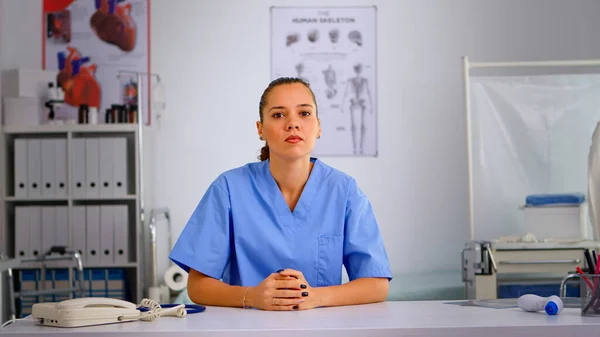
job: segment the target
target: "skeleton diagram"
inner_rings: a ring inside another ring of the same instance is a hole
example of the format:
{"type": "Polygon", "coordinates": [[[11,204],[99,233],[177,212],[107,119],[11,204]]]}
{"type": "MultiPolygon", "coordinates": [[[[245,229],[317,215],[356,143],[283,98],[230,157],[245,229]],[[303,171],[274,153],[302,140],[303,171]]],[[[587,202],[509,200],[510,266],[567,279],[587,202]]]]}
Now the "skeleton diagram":
{"type": "Polygon", "coordinates": [[[334,70],[330,64],[329,67],[326,69],[322,71],[324,78],[325,84],[327,85],[327,89],[325,91],[326,96],[328,99],[332,99],[337,93],[337,89],[336,91],[335,86],[337,83],[336,74],[334,70]]]}
{"type": "Polygon", "coordinates": [[[309,82],[308,78],[304,77],[302,74],[304,70],[304,64],[302,63],[297,63],[295,67],[297,74],[297,78],[299,78],[306,82],[306,83],[310,83],[309,82]]]}
{"type": "Polygon", "coordinates": [[[354,69],[356,76],[348,79],[344,96],[342,110],[347,103],[351,117],[351,128],[354,154],[363,154],[364,140],[364,136],[366,131],[365,118],[367,108],[372,114],[371,103],[368,80],[366,78],[361,76],[362,68],[362,64],[355,64],[354,69]]]}

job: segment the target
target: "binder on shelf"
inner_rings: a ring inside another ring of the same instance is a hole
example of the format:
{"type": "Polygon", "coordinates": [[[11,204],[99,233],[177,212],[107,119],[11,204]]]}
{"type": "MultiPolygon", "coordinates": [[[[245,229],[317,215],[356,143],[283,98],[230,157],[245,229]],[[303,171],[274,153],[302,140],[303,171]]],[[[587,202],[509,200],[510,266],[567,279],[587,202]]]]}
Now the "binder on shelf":
{"type": "Polygon", "coordinates": [[[52,246],[56,245],[56,238],[61,235],[65,235],[65,233],[57,233],[56,220],[56,213],[55,206],[41,206],[41,238],[42,248],[40,254],[41,255],[50,250],[52,246]]]}
{"type": "Polygon", "coordinates": [[[42,183],[41,188],[42,192],[41,193],[43,197],[53,197],[56,195],[55,190],[56,186],[55,181],[56,175],[55,171],[56,167],[56,148],[54,139],[40,139],[41,149],[41,179],[42,183]]]}
{"type": "Polygon", "coordinates": [[[99,139],[95,138],[85,138],[85,165],[86,197],[99,197],[99,189],[98,185],[99,177],[99,139]]]}
{"type": "Polygon", "coordinates": [[[68,206],[55,206],[55,226],[56,230],[55,241],[55,245],[60,246],[66,246],[71,247],[69,244],[69,232],[68,206]]]}
{"type": "Polygon", "coordinates": [[[29,207],[25,206],[15,206],[15,257],[21,258],[30,257],[29,238],[30,232],[29,207]]]}
{"type": "MultiPolygon", "coordinates": [[[[91,295],[91,269],[85,268],[83,270],[84,290],[83,297],[90,297],[91,295]]],[[[79,274],[78,272],[74,272],[73,285],[72,283],[71,287],[77,287],[79,284],[79,274]]]]}
{"type": "Polygon", "coordinates": [[[107,269],[107,297],[111,298],[115,298],[119,299],[126,300],[126,284],[125,273],[124,269],[116,268],[107,269]]]}
{"type": "Polygon", "coordinates": [[[72,193],[74,197],[82,197],[86,196],[86,143],[84,138],[72,138],[72,171],[73,175],[72,180],[72,193]]]}
{"type": "Polygon", "coordinates": [[[128,211],[127,205],[113,205],[114,225],[114,263],[118,265],[122,265],[129,262],[129,234],[128,211]]]}
{"type": "MultiPolygon", "coordinates": [[[[65,289],[70,288],[69,279],[69,269],[64,268],[54,269],[54,289],[65,289]]],[[[60,293],[55,295],[54,301],[59,302],[64,300],[69,299],[69,293],[60,293]]]]}
{"type": "Polygon", "coordinates": [[[80,205],[74,205],[71,210],[71,244],[70,246],[81,254],[82,263],[85,265],[87,264],[87,257],[86,234],[86,206],[80,205]]]}
{"type": "Polygon", "coordinates": [[[42,246],[42,227],[41,206],[29,206],[29,233],[30,257],[37,257],[41,256],[43,247],[42,246]]]}
{"type": "Polygon", "coordinates": [[[114,196],[125,196],[128,194],[127,163],[127,141],[125,137],[121,137],[112,139],[113,147],[113,164],[114,196]]]}
{"type": "Polygon", "coordinates": [[[86,244],[87,252],[86,261],[89,266],[95,266],[100,264],[100,206],[94,206],[86,206],[86,244]]]}
{"type": "Polygon", "coordinates": [[[100,208],[100,255],[101,253],[100,262],[103,265],[110,265],[114,263],[114,229],[115,223],[114,218],[114,214],[113,210],[114,206],[110,205],[101,205],[100,208]]]}
{"type": "Polygon", "coordinates": [[[114,138],[106,138],[102,139],[99,139],[99,166],[100,196],[112,196],[116,193],[114,191],[113,166],[114,162],[113,161],[113,148],[114,138]]]}
{"type": "Polygon", "coordinates": [[[55,195],[58,197],[67,197],[67,139],[54,139],[55,149],[55,183],[56,191],[55,195]]]}
{"type": "MultiPolygon", "coordinates": [[[[39,290],[38,282],[40,273],[40,270],[34,269],[32,270],[22,270],[20,273],[20,280],[21,278],[20,287],[20,291],[24,291],[39,290]]],[[[25,301],[33,301],[34,303],[39,301],[37,296],[25,296],[21,298],[25,301]]]]}
{"type": "Polygon", "coordinates": [[[27,153],[28,143],[27,139],[22,139],[18,138],[14,140],[14,197],[27,197],[27,192],[29,184],[27,178],[28,167],[27,163],[28,155],[27,153]]]}
{"type": "MultiPolygon", "coordinates": [[[[54,274],[52,269],[46,269],[46,271],[43,284],[41,278],[39,283],[41,288],[41,289],[50,290],[54,289],[54,274]]],[[[47,294],[43,296],[45,302],[53,302],[54,300],[54,294],[47,294]]],[[[42,273],[40,273],[40,275],[45,275],[42,273]]]]}
{"type": "MultiPolygon", "coordinates": [[[[34,269],[30,270],[22,270],[20,273],[21,278],[20,287],[21,291],[41,290],[41,286],[39,282],[40,278],[41,271],[38,269],[34,269]]],[[[39,296],[21,296],[21,310],[26,310],[23,304],[31,306],[35,303],[40,301],[41,297],[39,296]]],[[[31,308],[28,309],[31,310],[31,308]]],[[[31,311],[28,312],[31,313],[31,311]]]]}
{"type": "Polygon", "coordinates": [[[91,297],[107,297],[107,276],[106,269],[100,268],[96,269],[91,269],[91,297]]]}
{"type": "Polygon", "coordinates": [[[40,187],[42,177],[41,162],[41,143],[40,139],[27,139],[27,175],[28,185],[27,196],[31,198],[40,197],[42,196],[41,189],[41,185],[40,187]]]}

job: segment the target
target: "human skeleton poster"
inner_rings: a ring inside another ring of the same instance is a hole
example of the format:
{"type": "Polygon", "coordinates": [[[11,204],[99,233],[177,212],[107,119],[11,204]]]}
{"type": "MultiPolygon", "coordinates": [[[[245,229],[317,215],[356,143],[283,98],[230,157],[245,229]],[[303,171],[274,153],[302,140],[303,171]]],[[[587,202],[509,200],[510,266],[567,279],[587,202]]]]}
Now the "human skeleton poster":
{"type": "Polygon", "coordinates": [[[298,77],[308,82],[316,97],[319,117],[323,131],[312,152],[312,156],[377,156],[376,46],[376,7],[271,7],[271,78],[286,77],[298,77]]]}

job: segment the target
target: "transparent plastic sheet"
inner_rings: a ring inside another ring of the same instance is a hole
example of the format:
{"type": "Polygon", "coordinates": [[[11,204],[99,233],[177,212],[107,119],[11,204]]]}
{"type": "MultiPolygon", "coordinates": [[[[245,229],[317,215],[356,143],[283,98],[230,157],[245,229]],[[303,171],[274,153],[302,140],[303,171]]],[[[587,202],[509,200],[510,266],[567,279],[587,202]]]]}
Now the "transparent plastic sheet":
{"type": "Polygon", "coordinates": [[[597,124],[592,137],[592,141],[588,158],[588,186],[589,212],[590,220],[594,233],[594,240],[600,240],[600,122],[597,124]]]}
{"type": "MultiPolygon", "coordinates": [[[[498,309],[518,308],[517,301],[518,303],[518,298],[513,298],[509,299],[490,299],[472,300],[449,302],[445,302],[445,304],[450,304],[462,306],[474,306],[498,309]]],[[[581,308],[581,299],[578,297],[562,297],[561,299],[563,302],[565,308],[581,308]]]]}
{"type": "Polygon", "coordinates": [[[588,159],[593,133],[600,118],[600,74],[580,75],[565,75],[470,77],[471,98],[473,206],[475,233],[475,240],[493,240],[505,236],[525,236],[523,212],[521,208],[528,194],[588,192],[588,159]]]}

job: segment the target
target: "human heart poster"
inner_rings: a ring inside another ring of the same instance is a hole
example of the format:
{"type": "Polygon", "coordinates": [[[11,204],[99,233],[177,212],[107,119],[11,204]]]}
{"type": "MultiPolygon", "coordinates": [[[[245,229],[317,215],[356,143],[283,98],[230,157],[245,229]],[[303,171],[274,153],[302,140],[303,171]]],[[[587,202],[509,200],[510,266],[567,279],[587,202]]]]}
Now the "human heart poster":
{"type": "Polygon", "coordinates": [[[43,0],[43,69],[58,70],[56,84],[61,86],[65,95],[65,103],[57,112],[57,118],[69,119],[76,118],[79,107],[85,105],[98,108],[100,123],[105,122],[104,117],[107,109],[114,105],[136,105],[138,101],[138,88],[142,87],[142,110],[144,124],[150,123],[149,99],[149,79],[145,74],[150,73],[149,30],[150,0],[43,0]],[[136,73],[144,73],[139,87],[136,73]]]}

